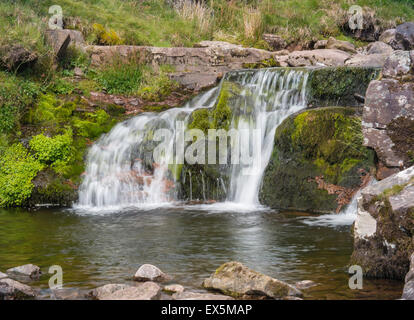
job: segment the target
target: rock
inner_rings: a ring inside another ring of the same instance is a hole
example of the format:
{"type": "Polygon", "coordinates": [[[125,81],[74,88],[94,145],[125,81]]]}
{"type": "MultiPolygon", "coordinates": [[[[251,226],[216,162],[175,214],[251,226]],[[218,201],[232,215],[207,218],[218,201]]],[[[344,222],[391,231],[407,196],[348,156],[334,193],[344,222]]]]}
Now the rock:
{"type": "Polygon", "coordinates": [[[84,295],[79,289],[73,288],[64,288],[60,289],[52,290],[51,295],[51,299],[58,300],[83,300],[85,299],[84,295]]]}
{"type": "Polygon", "coordinates": [[[407,169],[363,189],[358,200],[358,208],[357,217],[354,226],[354,249],[351,259],[351,264],[361,266],[365,276],[379,278],[404,279],[409,269],[410,262],[409,258],[414,251],[414,243],[413,239],[414,229],[414,221],[412,215],[414,208],[414,166],[407,169]]]}
{"type": "Polygon", "coordinates": [[[411,55],[409,51],[403,51],[399,50],[392,53],[386,60],[384,64],[383,72],[383,76],[386,77],[396,78],[406,75],[412,71],[413,63],[411,59],[411,55]]]}
{"type": "Polygon", "coordinates": [[[163,288],[163,291],[170,293],[180,293],[184,292],[185,288],[181,285],[177,284],[170,284],[172,285],[168,285],[163,288]]]}
{"type": "Polygon", "coordinates": [[[290,52],[289,51],[289,50],[284,49],[286,50],[275,51],[274,54],[276,56],[288,56],[290,52]]]}
{"type": "Polygon", "coordinates": [[[370,172],[375,169],[375,153],[363,146],[360,117],[354,108],[320,108],[308,110],[293,115],[284,120],[275,131],[274,150],[264,174],[262,185],[259,195],[260,203],[272,208],[284,210],[296,210],[319,213],[327,213],[338,212],[351,201],[353,197],[360,188],[366,186],[370,179],[370,172]],[[342,170],[336,170],[339,166],[342,170]]]}
{"type": "Polygon", "coordinates": [[[289,66],[293,67],[316,66],[340,66],[344,65],[346,60],[350,58],[350,54],[346,52],[334,49],[317,49],[319,50],[314,50],[296,51],[289,54],[287,62],[288,62],[289,66]]]}
{"type": "Polygon", "coordinates": [[[389,45],[381,41],[376,41],[376,42],[369,44],[367,48],[368,51],[366,52],[370,55],[375,54],[380,54],[391,55],[393,52],[393,48],[389,45]]]}
{"type": "Polygon", "coordinates": [[[410,261],[411,261],[410,266],[409,272],[407,274],[405,278],[405,285],[403,290],[402,299],[405,300],[414,300],[414,253],[412,253],[410,261]]]}
{"type": "MultiPolygon", "coordinates": [[[[389,29],[385,31],[384,31],[379,38],[379,41],[389,45],[395,49],[394,46],[395,46],[396,38],[395,40],[396,29],[389,29]]],[[[400,49],[402,48],[397,48],[400,49]]]]}
{"type": "Polygon", "coordinates": [[[407,22],[397,26],[395,34],[395,38],[399,46],[399,48],[397,49],[410,50],[414,50],[414,23],[410,22],[407,22]]]}
{"type": "Polygon", "coordinates": [[[376,18],[375,14],[375,10],[370,9],[364,6],[363,12],[362,23],[363,21],[362,29],[355,28],[353,31],[350,27],[349,21],[351,17],[354,13],[350,14],[345,14],[342,18],[342,22],[339,23],[344,31],[348,34],[354,38],[359,40],[371,42],[376,41],[384,30],[382,22],[376,18]]]}
{"type": "Polygon", "coordinates": [[[278,59],[273,52],[252,48],[245,48],[240,45],[236,45],[220,41],[202,41],[193,48],[186,48],[182,47],[170,48],[151,47],[141,46],[89,46],[85,49],[90,53],[93,65],[96,66],[112,63],[113,59],[121,59],[125,60],[136,59],[140,62],[150,64],[156,67],[162,65],[171,65],[175,70],[172,76],[187,89],[198,91],[208,88],[216,84],[219,79],[228,71],[246,68],[256,68],[262,66],[279,66],[278,59]]]}
{"type": "Polygon", "coordinates": [[[34,299],[36,292],[32,288],[26,285],[11,279],[6,278],[4,279],[0,279],[0,300],[9,300],[30,299],[34,299]]]}
{"type": "Polygon", "coordinates": [[[74,46],[83,51],[86,44],[83,36],[81,32],[76,30],[62,29],[56,29],[54,30],[46,30],[45,37],[46,42],[52,47],[56,56],[61,57],[64,55],[69,45],[74,46]]]}
{"type": "Polygon", "coordinates": [[[62,57],[66,52],[66,50],[70,42],[70,37],[69,33],[65,32],[65,30],[57,29],[53,30],[47,30],[45,33],[45,39],[47,43],[51,46],[53,50],[55,55],[58,57],[62,57]]]}
{"type": "Polygon", "coordinates": [[[75,67],[74,70],[74,76],[78,78],[82,78],[84,77],[84,73],[82,69],[78,67],[75,67]]]}
{"type": "Polygon", "coordinates": [[[7,272],[10,275],[14,275],[20,277],[27,277],[31,279],[38,279],[41,275],[42,274],[39,267],[35,265],[31,264],[27,264],[25,265],[8,269],[7,272]]]}
{"type": "Polygon", "coordinates": [[[37,54],[26,49],[21,45],[17,44],[12,46],[8,45],[0,46],[0,66],[10,71],[21,71],[25,69],[34,65],[38,58],[37,54]]]}
{"type": "Polygon", "coordinates": [[[317,284],[317,283],[311,280],[304,280],[295,283],[295,287],[299,290],[305,290],[318,285],[317,284]]]}
{"type": "Polygon", "coordinates": [[[298,297],[292,296],[286,296],[285,298],[284,296],[282,300],[303,300],[303,299],[298,297]]]}
{"type": "Polygon", "coordinates": [[[4,273],[0,272],[0,280],[3,279],[8,278],[8,275],[4,273]]]}
{"type": "Polygon", "coordinates": [[[314,45],[314,49],[326,49],[328,42],[328,40],[321,40],[317,41],[314,45]]]}
{"type": "Polygon", "coordinates": [[[98,300],[155,300],[159,298],[161,293],[161,287],[157,284],[153,282],[148,281],[134,286],[122,284],[109,284],[102,287],[97,288],[90,292],[90,296],[98,300]]]}
{"type": "Polygon", "coordinates": [[[264,296],[275,299],[279,299],[289,295],[290,296],[301,296],[302,294],[298,289],[286,283],[250,269],[239,262],[228,262],[219,267],[209,278],[204,280],[203,287],[209,289],[218,290],[224,293],[235,297],[246,296],[264,296]]]}
{"type": "Polygon", "coordinates": [[[216,294],[204,293],[190,292],[186,291],[186,292],[177,293],[173,294],[172,298],[175,300],[234,300],[234,298],[224,295],[216,294]]]}
{"type": "Polygon", "coordinates": [[[361,67],[382,68],[384,65],[386,60],[389,56],[389,54],[368,54],[370,55],[362,54],[356,54],[345,62],[346,67],[347,66],[361,67]]]}
{"type": "Polygon", "coordinates": [[[352,53],[352,54],[357,53],[356,50],[355,45],[351,44],[350,42],[338,40],[332,37],[330,37],[327,42],[326,47],[328,49],[335,49],[347,52],[352,53]]]}
{"type": "Polygon", "coordinates": [[[151,281],[162,282],[167,281],[171,279],[171,277],[164,273],[158,268],[155,266],[148,264],[143,264],[137,271],[134,276],[134,280],[137,281],[151,281]]]}
{"type": "Polygon", "coordinates": [[[273,34],[263,34],[263,39],[269,46],[273,51],[276,51],[281,50],[286,48],[287,44],[285,40],[281,37],[277,35],[273,34]]]}
{"type": "Polygon", "coordinates": [[[388,168],[404,168],[410,165],[412,157],[411,153],[414,148],[414,83],[401,83],[395,79],[373,80],[367,89],[365,105],[363,111],[363,123],[364,145],[368,147],[372,148],[376,151],[379,161],[388,168]]]}

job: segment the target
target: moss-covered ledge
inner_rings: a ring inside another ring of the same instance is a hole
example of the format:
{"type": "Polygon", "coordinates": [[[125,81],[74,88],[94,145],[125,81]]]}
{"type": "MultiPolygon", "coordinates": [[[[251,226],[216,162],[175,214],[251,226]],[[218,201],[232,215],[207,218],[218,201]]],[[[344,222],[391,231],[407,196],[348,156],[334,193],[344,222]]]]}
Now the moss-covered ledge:
{"type": "Polygon", "coordinates": [[[279,209],[297,210],[324,213],[337,212],[350,201],[357,190],[366,184],[371,173],[375,170],[374,157],[374,152],[363,146],[363,139],[360,119],[355,108],[329,107],[308,110],[291,116],[278,127],[275,135],[274,150],[269,164],[265,172],[261,190],[259,196],[262,204],[279,209]]]}

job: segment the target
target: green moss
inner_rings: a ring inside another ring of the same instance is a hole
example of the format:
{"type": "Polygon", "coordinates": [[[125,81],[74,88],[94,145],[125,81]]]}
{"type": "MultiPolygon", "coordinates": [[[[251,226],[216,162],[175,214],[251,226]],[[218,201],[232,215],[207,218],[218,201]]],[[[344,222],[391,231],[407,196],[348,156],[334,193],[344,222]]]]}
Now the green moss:
{"type": "Polygon", "coordinates": [[[158,102],[163,100],[179,87],[178,83],[170,79],[168,75],[161,70],[160,73],[145,77],[146,80],[139,89],[137,93],[139,96],[145,100],[158,102]]]}
{"type": "Polygon", "coordinates": [[[309,105],[319,107],[331,105],[344,106],[354,106],[358,105],[358,102],[353,95],[357,94],[364,96],[370,81],[378,77],[379,75],[379,69],[371,68],[347,67],[335,67],[333,68],[323,68],[317,69],[311,72],[308,81],[308,93],[309,91],[308,101],[309,105]]]}
{"type": "Polygon", "coordinates": [[[250,69],[270,68],[273,67],[280,67],[280,63],[277,61],[272,57],[272,58],[260,61],[261,62],[253,63],[245,63],[243,64],[243,68],[250,69]]]}
{"type": "Polygon", "coordinates": [[[73,122],[73,126],[76,130],[77,135],[87,138],[94,139],[98,138],[101,134],[109,132],[112,127],[117,122],[116,119],[111,119],[107,113],[103,110],[99,110],[94,113],[87,113],[82,119],[78,118],[74,118],[73,122]]]}
{"type": "Polygon", "coordinates": [[[44,166],[32,156],[29,153],[21,144],[14,144],[5,150],[0,156],[0,207],[19,206],[21,205],[29,198],[34,187],[32,180],[44,166]]]}
{"type": "Polygon", "coordinates": [[[76,102],[64,102],[60,100],[54,95],[49,93],[40,96],[39,100],[35,108],[31,109],[28,113],[26,121],[30,124],[56,125],[62,122],[66,122],[71,117],[73,113],[76,108],[76,102]]]}

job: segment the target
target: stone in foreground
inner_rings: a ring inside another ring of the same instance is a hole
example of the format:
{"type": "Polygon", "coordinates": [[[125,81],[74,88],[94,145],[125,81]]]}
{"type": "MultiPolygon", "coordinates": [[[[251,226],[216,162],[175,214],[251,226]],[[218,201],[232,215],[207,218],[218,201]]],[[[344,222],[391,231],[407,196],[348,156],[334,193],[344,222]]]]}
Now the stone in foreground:
{"type": "Polygon", "coordinates": [[[39,267],[35,265],[31,264],[25,264],[27,265],[20,266],[13,268],[8,269],[7,272],[10,275],[14,275],[20,277],[27,277],[34,280],[38,279],[41,275],[41,272],[39,267]]]}
{"type": "Polygon", "coordinates": [[[179,293],[176,293],[172,296],[174,300],[234,300],[234,298],[225,295],[215,294],[206,293],[188,292],[183,292],[179,293]]]}
{"type": "Polygon", "coordinates": [[[263,296],[275,299],[280,299],[286,296],[302,296],[301,292],[293,286],[281,281],[255,271],[245,266],[239,262],[228,262],[219,267],[216,272],[203,282],[204,288],[221,291],[223,293],[235,297],[258,296],[263,296]]]}
{"type": "Polygon", "coordinates": [[[137,281],[150,281],[161,282],[168,281],[172,278],[171,277],[163,272],[157,267],[153,265],[149,264],[143,264],[138,270],[135,274],[134,276],[134,280],[137,281]]]}
{"type": "Polygon", "coordinates": [[[159,298],[161,291],[161,287],[157,284],[153,282],[148,281],[135,286],[128,285],[124,284],[110,284],[97,288],[90,292],[89,296],[95,299],[100,300],[155,300],[159,298]]]}
{"type": "Polygon", "coordinates": [[[177,284],[172,284],[164,287],[163,290],[164,291],[168,293],[180,293],[184,292],[185,288],[181,285],[177,284]]]}
{"type": "Polygon", "coordinates": [[[35,296],[35,291],[30,287],[17,281],[10,279],[6,278],[0,280],[0,300],[12,300],[29,299],[33,299],[35,296]]]}

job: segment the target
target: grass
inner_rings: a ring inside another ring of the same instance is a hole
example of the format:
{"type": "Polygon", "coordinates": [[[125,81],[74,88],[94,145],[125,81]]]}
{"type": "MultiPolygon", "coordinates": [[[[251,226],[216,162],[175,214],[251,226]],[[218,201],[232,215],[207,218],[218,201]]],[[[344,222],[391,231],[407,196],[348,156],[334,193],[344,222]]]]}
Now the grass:
{"type": "MultiPolygon", "coordinates": [[[[280,0],[209,0],[205,2],[192,2],[188,0],[98,0],[60,0],[59,4],[62,8],[66,27],[81,30],[89,43],[118,43],[138,45],[169,46],[190,46],[202,40],[223,40],[258,47],[267,47],[261,39],[262,33],[277,33],[290,42],[297,42],[322,39],[331,36],[341,36],[338,20],[344,17],[349,7],[355,4],[375,10],[376,15],[384,26],[391,25],[395,22],[414,21],[414,3],[410,0],[280,0]]],[[[0,44],[18,42],[41,53],[47,52],[43,39],[43,32],[49,19],[48,8],[57,2],[53,0],[17,0],[13,2],[0,2],[0,31],[2,35],[0,44]]]]}

